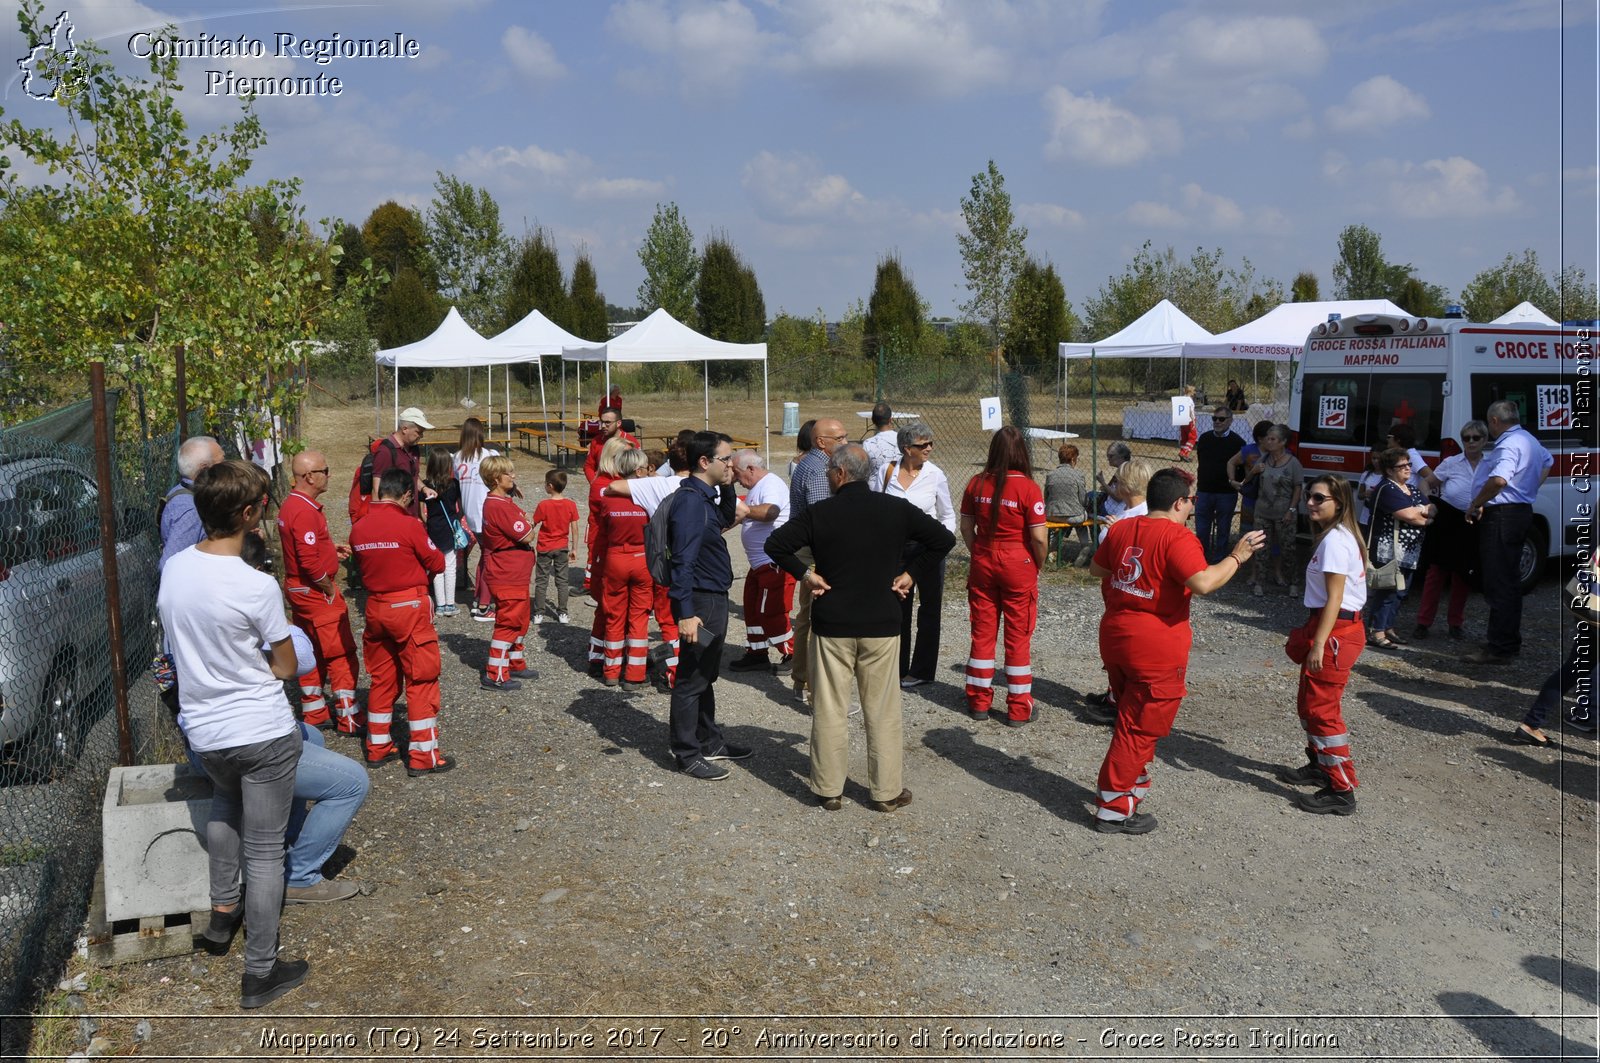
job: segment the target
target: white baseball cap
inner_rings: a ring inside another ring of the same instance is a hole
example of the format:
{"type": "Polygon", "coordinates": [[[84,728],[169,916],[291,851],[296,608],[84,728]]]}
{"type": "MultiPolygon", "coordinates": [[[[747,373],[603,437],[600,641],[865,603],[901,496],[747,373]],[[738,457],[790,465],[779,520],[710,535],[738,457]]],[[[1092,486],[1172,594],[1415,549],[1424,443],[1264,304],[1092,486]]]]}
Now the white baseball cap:
{"type": "Polygon", "coordinates": [[[408,407],[399,414],[399,423],[410,422],[424,429],[433,429],[434,427],[426,418],[421,409],[414,407],[408,407]]]}

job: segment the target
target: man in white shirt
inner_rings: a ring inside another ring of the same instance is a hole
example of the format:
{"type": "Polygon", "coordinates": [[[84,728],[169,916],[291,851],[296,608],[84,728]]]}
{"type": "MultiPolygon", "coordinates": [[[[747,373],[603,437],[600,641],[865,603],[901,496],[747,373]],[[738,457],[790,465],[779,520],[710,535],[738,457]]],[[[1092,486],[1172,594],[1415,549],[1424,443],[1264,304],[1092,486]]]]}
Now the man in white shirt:
{"type": "Polygon", "coordinates": [[[1487,645],[1465,659],[1470,663],[1492,663],[1509,659],[1520,653],[1522,597],[1518,564],[1522,547],[1532,520],[1532,504],[1553,463],[1553,457],[1520,423],[1520,411],[1514,402],[1503,400],[1489,404],[1485,418],[1493,445],[1480,462],[1474,477],[1474,495],[1465,516],[1468,522],[1479,524],[1483,590],[1489,605],[1487,645]]]}
{"type": "Polygon", "coordinates": [[[756,450],[741,450],[735,457],[735,474],[738,484],[746,489],[745,515],[740,525],[742,542],[750,567],[744,583],[743,611],[747,630],[747,653],[728,667],[733,671],[766,671],[770,666],[777,675],[786,676],[792,672],[793,640],[789,616],[795,588],[794,579],[773,563],[764,550],[771,533],[788,520],[789,484],[767,468],[764,458],[756,450]],[[776,666],[769,663],[768,648],[780,652],[776,666]]]}
{"type": "Polygon", "coordinates": [[[874,471],[879,473],[889,462],[899,460],[898,432],[893,419],[893,412],[888,403],[880,401],[875,404],[871,412],[871,421],[875,433],[864,441],[862,445],[870,457],[874,471]]]}

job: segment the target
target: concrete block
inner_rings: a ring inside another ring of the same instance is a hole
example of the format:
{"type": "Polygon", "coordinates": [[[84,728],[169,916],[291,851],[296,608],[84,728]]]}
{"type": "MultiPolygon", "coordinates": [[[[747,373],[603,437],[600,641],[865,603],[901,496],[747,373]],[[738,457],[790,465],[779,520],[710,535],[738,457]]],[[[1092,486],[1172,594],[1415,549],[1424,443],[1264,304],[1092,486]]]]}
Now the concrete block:
{"type": "Polygon", "coordinates": [[[102,817],[106,915],[110,922],[210,909],[208,857],[204,847],[205,827],[210,814],[212,788],[209,780],[194,773],[187,763],[111,768],[102,817]]]}

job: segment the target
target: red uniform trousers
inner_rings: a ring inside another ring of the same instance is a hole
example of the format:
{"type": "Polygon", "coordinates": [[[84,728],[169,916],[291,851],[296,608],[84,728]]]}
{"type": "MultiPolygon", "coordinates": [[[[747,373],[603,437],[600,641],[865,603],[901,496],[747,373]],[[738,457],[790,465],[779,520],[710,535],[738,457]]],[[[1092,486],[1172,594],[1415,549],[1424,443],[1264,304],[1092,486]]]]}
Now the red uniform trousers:
{"type": "MultiPolygon", "coordinates": [[[[595,515],[591,510],[585,533],[585,563],[582,588],[583,592],[591,592],[593,577],[599,566],[594,555],[594,547],[598,532],[598,521],[595,515]]],[[[598,599],[599,595],[595,593],[594,597],[598,599]]]]}
{"type": "Polygon", "coordinates": [[[656,584],[653,590],[653,610],[659,631],[668,648],[668,655],[665,659],[664,679],[669,690],[675,683],[679,658],[680,643],[678,625],[672,614],[668,587],[656,584]]]}
{"type": "Polygon", "coordinates": [[[965,688],[969,711],[988,712],[991,708],[996,667],[995,651],[1000,619],[1004,619],[1004,668],[1009,716],[1014,719],[1029,720],[1032,714],[1031,675],[1031,638],[1037,622],[1038,570],[1028,552],[1019,546],[998,551],[974,550],[968,581],[971,640],[965,688]]]}
{"type": "Polygon", "coordinates": [[[1132,816],[1151,785],[1148,770],[1158,740],[1168,734],[1186,691],[1185,680],[1188,640],[1184,640],[1184,656],[1177,660],[1151,661],[1149,644],[1124,638],[1109,642],[1102,637],[1101,652],[1116,700],[1117,714],[1112,740],[1099,772],[1097,818],[1116,822],[1132,816]]]}
{"type": "Polygon", "coordinates": [[[531,602],[527,585],[492,583],[487,587],[496,604],[495,620],[488,651],[486,674],[492,681],[503,682],[512,675],[526,670],[525,651],[525,637],[529,627],[531,602]]]}
{"type": "Polygon", "coordinates": [[[771,562],[750,570],[744,581],[743,609],[747,628],[748,653],[765,655],[768,647],[778,650],[784,659],[793,655],[793,640],[789,614],[792,607],[795,579],[771,562]]]}
{"type": "Polygon", "coordinates": [[[336,589],[332,602],[327,601],[321,592],[311,588],[289,587],[287,596],[293,621],[308,636],[315,650],[317,668],[299,677],[302,714],[307,725],[320,726],[329,720],[329,705],[324,692],[331,692],[333,716],[339,733],[358,734],[362,725],[356,702],[356,688],[360,662],[345,600],[336,589]]]}
{"type": "Polygon", "coordinates": [[[1199,438],[1198,424],[1194,419],[1186,425],[1180,427],[1180,445],[1179,454],[1180,458],[1188,458],[1196,446],[1199,438]]]}
{"type": "Polygon", "coordinates": [[[1342,717],[1341,700],[1353,666],[1365,644],[1365,630],[1361,619],[1339,619],[1325,644],[1322,671],[1311,673],[1303,663],[1319,622],[1315,611],[1305,625],[1291,632],[1284,652],[1301,665],[1296,709],[1308,737],[1307,754],[1327,776],[1330,788],[1336,791],[1354,791],[1358,784],[1349,745],[1349,736],[1342,717]]]}
{"type": "Polygon", "coordinates": [[[1449,587],[1447,622],[1450,627],[1458,628],[1463,626],[1466,605],[1471,589],[1469,580],[1459,572],[1441,565],[1430,565],[1424,579],[1424,584],[1415,621],[1421,627],[1430,627],[1436,619],[1440,598],[1447,582],[1449,587]]]}
{"type": "Polygon", "coordinates": [[[373,762],[388,756],[392,747],[391,726],[394,703],[403,690],[409,729],[409,767],[430,769],[440,763],[437,733],[441,660],[437,633],[432,623],[430,595],[424,587],[406,591],[368,594],[363,642],[365,661],[371,680],[367,716],[366,757],[373,762]]]}
{"type": "Polygon", "coordinates": [[[600,575],[600,587],[605,619],[603,673],[609,680],[621,678],[633,683],[646,681],[649,654],[648,624],[654,601],[654,588],[643,553],[614,548],[606,553],[600,575]]]}

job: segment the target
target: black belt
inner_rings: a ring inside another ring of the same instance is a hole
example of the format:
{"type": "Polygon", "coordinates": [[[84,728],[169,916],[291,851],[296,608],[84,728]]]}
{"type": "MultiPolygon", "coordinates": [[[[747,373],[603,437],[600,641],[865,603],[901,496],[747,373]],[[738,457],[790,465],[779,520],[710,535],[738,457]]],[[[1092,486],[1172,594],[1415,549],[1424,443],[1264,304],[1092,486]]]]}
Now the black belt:
{"type": "Polygon", "coordinates": [[[1484,518],[1492,515],[1498,511],[1508,511],[1514,508],[1518,508],[1531,510],[1532,503],[1508,502],[1492,502],[1482,506],[1484,518]]]}
{"type": "MultiPolygon", "coordinates": [[[[1361,614],[1359,610],[1340,610],[1337,615],[1337,619],[1349,621],[1361,619],[1361,614]]],[[[1310,609],[1308,619],[1315,619],[1321,617],[1321,609],[1310,609]]]]}

